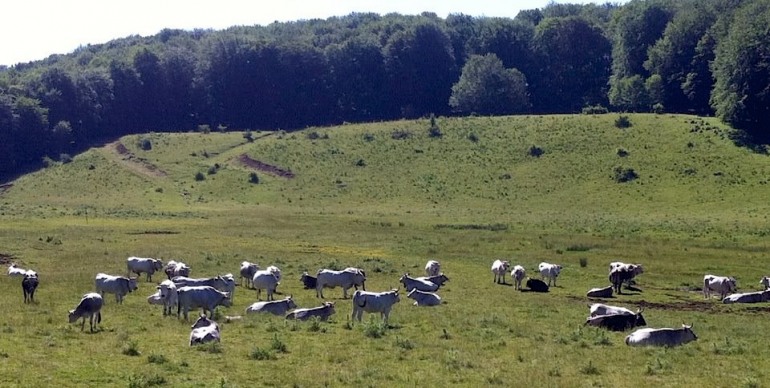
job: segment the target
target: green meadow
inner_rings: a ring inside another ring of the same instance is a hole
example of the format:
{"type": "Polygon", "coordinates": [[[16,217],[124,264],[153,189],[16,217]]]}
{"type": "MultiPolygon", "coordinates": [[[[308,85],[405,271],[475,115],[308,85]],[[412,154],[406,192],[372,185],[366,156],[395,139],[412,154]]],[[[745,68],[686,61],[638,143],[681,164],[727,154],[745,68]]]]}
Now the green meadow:
{"type": "Polygon", "coordinates": [[[617,128],[618,114],[437,118],[432,132],[430,119],[310,128],[298,132],[152,133],[125,137],[17,179],[0,194],[0,255],[40,274],[36,303],[24,305],[19,278],[0,277],[0,307],[5,314],[0,326],[0,386],[169,386],[180,387],[457,386],[642,387],[679,386],[760,387],[770,377],[766,338],[770,330],[768,305],[724,305],[716,299],[705,300],[701,291],[704,274],[735,276],[740,292],[759,290],[759,279],[767,274],[770,158],[732,143],[732,130],[715,119],[681,115],[630,114],[631,127],[617,128]],[[158,272],[120,305],[107,294],[99,332],[91,333],[67,322],[67,313],[93,285],[95,273],[125,274],[128,256],[181,260],[191,266],[193,278],[237,272],[243,260],[281,267],[283,273],[278,298],[291,294],[301,308],[321,305],[313,290],[303,290],[299,278],[303,271],[358,266],[367,271],[367,291],[381,291],[398,287],[401,274],[423,275],[426,260],[437,259],[451,281],[438,292],[445,303],[433,308],[415,307],[403,292],[386,325],[366,313],[362,323],[350,321],[352,305],[337,288],[324,292],[337,306],[331,321],[292,322],[276,316],[244,314],[245,307],[256,301],[256,292],[237,286],[233,306],[216,311],[222,331],[221,344],[188,347],[190,322],[162,315],[161,307],[146,303],[165,274],[158,272]],[[583,326],[588,310],[587,289],[608,286],[607,271],[611,260],[644,264],[638,289],[603,302],[632,308],[643,307],[648,327],[674,327],[691,323],[699,340],[676,348],[630,348],[623,342],[626,335],[583,326]],[[523,265],[534,278],[542,260],[564,266],[557,285],[548,294],[520,293],[509,285],[494,285],[490,265],[496,258],[523,265]],[[226,315],[244,317],[227,323],[226,315]]]}

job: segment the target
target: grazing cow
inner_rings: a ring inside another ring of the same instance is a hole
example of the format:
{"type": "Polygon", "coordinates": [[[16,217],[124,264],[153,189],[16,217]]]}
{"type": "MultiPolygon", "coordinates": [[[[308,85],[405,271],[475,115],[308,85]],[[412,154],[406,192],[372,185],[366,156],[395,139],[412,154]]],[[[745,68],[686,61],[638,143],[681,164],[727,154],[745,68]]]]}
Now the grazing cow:
{"type": "Polygon", "coordinates": [[[316,289],[317,283],[317,278],[311,276],[306,272],[304,272],[301,277],[300,280],[303,284],[303,288],[306,289],[316,289]]]}
{"type": "Polygon", "coordinates": [[[75,323],[78,319],[82,318],[81,331],[83,331],[86,317],[89,317],[90,327],[90,331],[94,333],[95,326],[101,322],[101,315],[100,311],[103,305],[103,299],[101,295],[97,293],[86,293],[81,299],[79,303],[74,310],[69,310],[69,323],[75,323]]]}
{"type": "Polygon", "coordinates": [[[622,284],[627,282],[631,280],[635,276],[633,270],[628,267],[617,267],[611,271],[609,275],[609,280],[612,285],[613,290],[618,294],[622,294],[622,284]]]}
{"type": "Polygon", "coordinates": [[[602,288],[594,288],[590,289],[587,293],[587,297],[596,298],[611,298],[613,293],[613,285],[612,285],[602,288]]]}
{"type": "Polygon", "coordinates": [[[209,286],[184,286],[177,289],[178,298],[177,317],[182,311],[185,320],[188,320],[188,313],[191,308],[202,308],[204,313],[209,312],[211,317],[216,307],[220,305],[228,307],[232,305],[231,299],[229,294],[218,290],[209,286]]]}
{"type": "Polygon", "coordinates": [[[509,261],[502,261],[498,259],[493,262],[491,269],[494,275],[493,281],[498,284],[505,284],[505,275],[508,271],[510,267],[509,261]]]}
{"type": "Polygon", "coordinates": [[[429,260],[426,264],[425,268],[426,276],[430,277],[439,275],[441,270],[439,261],[434,260],[429,260]]]}
{"type": "Polygon", "coordinates": [[[770,289],[770,278],[766,276],[763,276],[760,281],[759,283],[764,286],[764,289],[770,289]]]}
{"type": "Polygon", "coordinates": [[[165,280],[156,287],[159,291],[164,302],[164,309],[163,314],[164,316],[171,315],[174,308],[178,308],[178,294],[176,285],[173,281],[169,280],[165,280]]]}
{"type": "Polygon", "coordinates": [[[514,290],[520,290],[522,282],[526,275],[526,271],[524,267],[520,265],[515,265],[511,272],[511,278],[513,279],[514,285],[514,290]]]}
{"type": "Polygon", "coordinates": [[[177,276],[188,277],[190,276],[190,267],[184,263],[173,260],[169,261],[164,269],[165,274],[166,273],[169,280],[177,276]]]}
{"type": "Polygon", "coordinates": [[[21,284],[22,286],[24,298],[24,303],[34,303],[34,294],[39,283],[38,275],[33,271],[30,270],[25,274],[21,284]]]}
{"type": "Polygon", "coordinates": [[[341,271],[322,269],[317,272],[316,280],[316,293],[318,298],[324,298],[323,293],[323,288],[329,288],[342,287],[343,293],[343,299],[347,299],[347,290],[355,286],[360,286],[364,287],[366,277],[363,270],[351,267],[341,271]]]}
{"type": "Polygon", "coordinates": [[[364,311],[371,313],[379,312],[385,323],[387,323],[391,309],[394,304],[399,302],[398,289],[392,289],[394,290],[383,292],[370,292],[358,290],[354,292],[352,299],[353,305],[352,319],[360,322],[364,311]]]}
{"type": "Polygon", "coordinates": [[[127,270],[129,278],[133,272],[138,276],[145,272],[146,275],[146,281],[151,281],[151,278],[154,273],[163,269],[163,262],[157,259],[149,258],[129,257],[127,260],[127,270]]]}
{"type": "Polygon", "coordinates": [[[189,342],[190,346],[197,344],[201,344],[209,342],[220,342],[220,328],[216,322],[208,318],[204,315],[199,316],[199,317],[191,327],[190,339],[189,342]]]}
{"type": "Polygon", "coordinates": [[[8,275],[12,277],[23,277],[28,272],[25,269],[18,267],[16,263],[13,263],[9,266],[8,271],[8,275]]]}
{"type": "Polygon", "coordinates": [[[765,291],[760,291],[748,293],[738,293],[729,295],[723,298],[722,302],[726,304],[739,303],[760,303],[770,301],[770,290],[763,290],[765,291]]]}
{"type": "Polygon", "coordinates": [[[711,295],[711,292],[718,292],[720,296],[720,300],[724,299],[727,295],[735,292],[736,288],[736,281],[734,277],[718,276],[708,274],[704,276],[704,286],[703,288],[704,298],[708,299],[711,295]]]}
{"type": "Polygon", "coordinates": [[[439,286],[440,287],[450,280],[444,273],[440,273],[439,275],[433,276],[419,277],[415,279],[431,282],[439,286]]]}
{"type": "Polygon", "coordinates": [[[594,303],[589,306],[589,316],[592,317],[603,315],[612,315],[623,314],[632,315],[636,313],[626,308],[614,306],[598,303],[594,303]]]}
{"type": "Polygon", "coordinates": [[[549,287],[547,283],[539,279],[532,278],[528,278],[526,284],[526,288],[533,292],[539,292],[544,293],[549,291],[549,287]]]}
{"type": "Polygon", "coordinates": [[[698,339],[692,329],[692,325],[684,325],[683,323],[682,328],[677,329],[671,328],[662,328],[658,329],[652,328],[638,329],[625,338],[625,343],[630,346],[659,346],[672,347],[682,345],[698,339]]]}
{"type": "Polygon", "coordinates": [[[240,269],[240,278],[241,285],[244,285],[244,279],[245,281],[245,286],[251,288],[251,282],[253,278],[255,272],[261,268],[255,263],[251,263],[247,261],[242,261],[240,269]]]}
{"type": "Polygon", "coordinates": [[[293,300],[291,295],[284,299],[275,301],[257,302],[253,304],[246,308],[246,313],[269,313],[281,316],[285,315],[287,311],[297,308],[296,304],[293,300]]]}
{"type": "Polygon", "coordinates": [[[438,291],[439,285],[426,280],[422,280],[418,278],[411,278],[407,272],[398,281],[404,285],[407,292],[416,289],[426,292],[433,292],[438,291]]]}
{"type": "Polygon", "coordinates": [[[616,269],[621,268],[626,269],[630,271],[630,277],[624,281],[627,285],[627,286],[631,286],[633,279],[644,272],[642,264],[632,264],[621,262],[611,262],[609,268],[609,273],[616,269]]]}
{"type": "Polygon", "coordinates": [[[629,315],[627,314],[618,314],[606,315],[592,316],[586,319],[585,325],[587,325],[605,328],[612,331],[624,331],[639,326],[647,326],[646,322],[642,315],[642,308],[637,313],[629,315]]]}
{"type": "Polygon", "coordinates": [[[538,267],[540,273],[543,280],[547,280],[547,284],[551,287],[551,282],[553,282],[553,286],[556,286],[556,279],[559,275],[562,268],[561,265],[546,263],[548,262],[541,262],[538,267]]]}
{"type": "Polygon", "coordinates": [[[115,276],[102,273],[98,273],[95,278],[95,288],[98,293],[103,296],[106,293],[110,293],[115,294],[117,304],[122,304],[124,297],[138,288],[136,278],[129,278],[121,276],[115,276]]]}
{"type": "Polygon", "coordinates": [[[267,300],[272,300],[274,299],[273,295],[279,283],[279,277],[273,271],[267,270],[258,270],[252,279],[252,285],[257,292],[257,297],[260,301],[261,290],[265,289],[267,293],[267,300]]]}
{"type": "Polygon", "coordinates": [[[417,306],[436,306],[441,304],[441,300],[440,296],[434,293],[426,292],[421,291],[416,288],[408,292],[407,297],[411,299],[415,300],[414,305],[417,306]]]}
{"type": "Polygon", "coordinates": [[[335,313],[334,302],[324,302],[322,306],[311,308],[305,308],[297,309],[286,315],[286,319],[306,320],[310,319],[314,317],[318,317],[322,321],[327,321],[330,316],[335,313]]]}

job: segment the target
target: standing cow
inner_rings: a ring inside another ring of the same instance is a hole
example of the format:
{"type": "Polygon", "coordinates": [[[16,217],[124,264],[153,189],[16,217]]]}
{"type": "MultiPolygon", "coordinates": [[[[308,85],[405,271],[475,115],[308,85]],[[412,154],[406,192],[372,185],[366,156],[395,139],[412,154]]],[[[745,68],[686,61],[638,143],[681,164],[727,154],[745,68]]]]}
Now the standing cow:
{"type": "Polygon", "coordinates": [[[494,275],[493,281],[498,284],[505,284],[505,275],[508,271],[510,267],[509,261],[504,261],[498,259],[493,262],[491,269],[494,275]]]}
{"type": "Polygon", "coordinates": [[[100,311],[103,305],[103,299],[101,295],[97,293],[86,293],[81,299],[75,309],[69,311],[69,323],[75,323],[78,319],[82,318],[83,320],[81,324],[81,331],[83,331],[86,317],[89,317],[90,327],[90,331],[93,333],[96,327],[101,321],[101,315],[100,311]]]}
{"type": "Polygon", "coordinates": [[[190,272],[191,270],[189,266],[182,262],[179,262],[172,260],[167,263],[164,269],[165,274],[166,273],[169,280],[177,276],[188,277],[190,276],[190,272]]]}
{"type": "Polygon", "coordinates": [[[163,268],[163,262],[160,260],[151,258],[129,257],[127,260],[127,276],[131,276],[132,272],[139,276],[143,273],[145,273],[147,282],[151,281],[152,275],[157,271],[161,271],[163,268]]]}
{"type": "Polygon", "coordinates": [[[677,329],[671,328],[662,328],[658,329],[652,328],[638,329],[625,338],[625,343],[630,346],[656,346],[673,347],[685,344],[689,342],[697,340],[697,337],[692,330],[692,325],[684,325],[683,323],[682,328],[677,329]]]}
{"type": "Polygon", "coordinates": [[[265,270],[260,270],[256,271],[254,276],[252,279],[252,284],[253,288],[257,291],[257,299],[260,300],[261,290],[265,288],[267,295],[267,301],[274,299],[273,295],[279,283],[279,278],[275,272],[268,269],[265,270]]]}
{"type": "Polygon", "coordinates": [[[426,276],[430,277],[431,276],[436,276],[440,274],[441,268],[440,264],[438,261],[434,260],[429,260],[426,264],[425,268],[426,276]]]}
{"type": "Polygon", "coordinates": [[[27,271],[27,273],[25,274],[21,284],[22,286],[24,298],[24,303],[34,303],[34,294],[39,284],[39,280],[37,274],[33,271],[27,271]]]}
{"type": "Polygon", "coordinates": [[[158,291],[163,299],[163,307],[164,305],[163,314],[164,316],[171,315],[174,308],[178,308],[178,293],[176,285],[173,281],[167,279],[160,283],[157,287],[158,291]]]}
{"type": "Polygon", "coordinates": [[[240,268],[239,272],[241,280],[241,285],[244,285],[244,280],[246,287],[252,288],[251,283],[254,275],[260,268],[258,264],[249,262],[247,261],[243,261],[240,268]]]}
{"type": "Polygon", "coordinates": [[[359,290],[355,291],[352,298],[353,307],[352,320],[358,320],[360,323],[364,311],[371,313],[379,312],[384,322],[387,324],[390,312],[394,304],[399,302],[399,297],[397,288],[392,290],[384,292],[370,292],[359,290]]]}
{"type": "Polygon", "coordinates": [[[524,267],[520,265],[515,265],[511,272],[511,277],[514,283],[514,290],[520,290],[521,288],[522,282],[526,275],[526,271],[524,267]]]}
{"type": "Polygon", "coordinates": [[[562,265],[553,264],[545,262],[541,262],[538,267],[540,273],[543,280],[545,280],[550,287],[551,285],[556,286],[556,280],[560,273],[562,269],[562,265]]]}
{"type": "Polygon", "coordinates": [[[191,308],[203,308],[204,315],[208,310],[210,316],[212,316],[216,307],[220,305],[228,307],[232,305],[229,293],[223,292],[209,286],[184,286],[177,289],[178,298],[177,317],[183,312],[184,319],[188,321],[188,313],[191,308]]]}
{"type": "Polygon", "coordinates": [[[365,289],[364,284],[365,286],[366,277],[364,271],[360,269],[351,267],[341,271],[337,271],[328,269],[322,269],[317,272],[316,279],[316,290],[318,298],[324,298],[323,293],[323,288],[334,288],[338,286],[342,288],[343,292],[343,299],[347,299],[347,290],[356,286],[360,286],[365,289]]]}
{"type": "Polygon", "coordinates": [[[136,278],[130,278],[119,276],[108,275],[103,273],[98,273],[95,278],[95,288],[98,293],[103,296],[106,293],[110,293],[115,294],[117,304],[122,304],[124,297],[138,288],[137,285],[136,278]]]}
{"type": "Polygon", "coordinates": [[[709,274],[704,276],[704,283],[703,292],[706,299],[710,298],[712,292],[718,292],[721,300],[722,300],[729,294],[734,293],[737,287],[735,278],[731,277],[711,275],[709,274]]]}

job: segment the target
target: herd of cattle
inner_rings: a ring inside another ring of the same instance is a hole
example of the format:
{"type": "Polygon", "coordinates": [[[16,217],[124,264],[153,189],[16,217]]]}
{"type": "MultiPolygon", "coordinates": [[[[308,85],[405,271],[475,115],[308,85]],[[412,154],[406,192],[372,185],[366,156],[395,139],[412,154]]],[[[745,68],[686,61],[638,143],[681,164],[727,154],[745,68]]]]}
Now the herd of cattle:
{"type": "MultiPolygon", "coordinates": [[[[217,306],[231,307],[236,284],[234,276],[229,274],[208,278],[190,278],[190,266],[173,260],[164,265],[160,259],[129,257],[126,263],[129,276],[111,275],[99,272],[94,279],[95,292],[85,294],[75,308],[69,311],[69,323],[76,323],[80,318],[82,331],[88,318],[92,333],[101,321],[101,310],[104,304],[104,294],[114,294],[117,305],[121,303],[126,295],[138,289],[137,279],[144,273],[146,282],[151,282],[155,272],[164,271],[168,278],[157,285],[155,293],[147,298],[148,303],[163,306],[163,316],[175,314],[187,321],[190,309],[202,309],[201,314],[191,328],[189,345],[221,340],[219,326],[212,318],[217,306]]],[[[352,320],[361,321],[363,312],[379,313],[386,324],[393,305],[399,302],[399,289],[377,292],[365,291],[366,274],[361,268],[349,267],[342,270],[321,269],[313,277],[306,272],[300,277],[305,289],[314,289],[318,299],[324,299],[323,289],[341,287],[343,299],[347,299],[349,291],[354,288],[351,298],[353,305],[352,320]]],[[[257,291],[257,299],[261,300],[261,290],[266,290],[266,301],[259,301],[248,306],[245,313],[265,313],[282,316],[288,319],[307,320],[315,317],[325,322],[335,311],[335,302],[324,302],[318,307],[298,308],[291,295],[279,300],[273,298],[281,279],[281,270],[274,265],[262,270],[257,264],[243,261],[239,273],[242,285],[257,291]]],[[[504,277],[509,270],[515,290],[546,293],[554,285],[562,269],[561,265],[542,262],[537,266],[541,279],[527,278],[526,289],[521,287],[526,275],[525,267],[502,260],[495,260],[491,268],[495,283],[507,284],[504,277]]],[[[430,259],[425,266],[426,276],[413,277],[406,273],[399,280],[416,306],[438,306],[443,302],[437,292],[449,279],[441,270],[440,262],[430,259]]],[[[635,312],[622,307],[595,303],[589,306],[589,315],[584,324],[614,331],[623,331],[647,325],[640,309],[635,312]]],[[[770,278],[764,276],[760,282],[765,288],[764,292],[736,293],[736,280],[732,277],[705,275],[703,293],[705,298],[710,298],[712,293],[718,294],[723,303],[754,303],[770,301],[770,278]]],[[[698,339],[689,324],[680,328],[638,329],[626,337],[625,342],[629,345],[675,346],[698,339]]],[[[642,265],[612,262],[609,271],[610,286],[590,289],[586,295],[590,298],[607,298],[622,293],[622,285],[631,288],[635,278],[644,272],[642,265]]],[[[11,277],[21,277],[25,303],[33,302],[39,279],[36,271],[19,268],[14,262],[7,271],[11,277]]]]}

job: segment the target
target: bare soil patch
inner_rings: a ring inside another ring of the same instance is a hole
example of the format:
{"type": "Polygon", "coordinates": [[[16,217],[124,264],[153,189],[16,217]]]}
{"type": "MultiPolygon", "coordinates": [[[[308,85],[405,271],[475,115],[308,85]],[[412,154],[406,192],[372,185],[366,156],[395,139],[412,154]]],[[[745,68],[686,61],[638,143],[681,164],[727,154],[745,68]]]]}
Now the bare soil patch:
{"type": "Polygon", "coordinates": [[[151,163],[143,159],[137,157],[119,141],[118,141],[105,145],[105,149],[121,164],[131,170],[141,175],[152,177],[166,177],[167,173],[151,163]]]}
{"type": "Polygon", "coordinates": [[[271,174],[272,175],[289,179],[295,178],[295,174],[289,170],[285,169],[272,165],[253,159],[246,154],[242,154],[235,158],[236,161],[245,166],[249,168],[271,174]]]}

